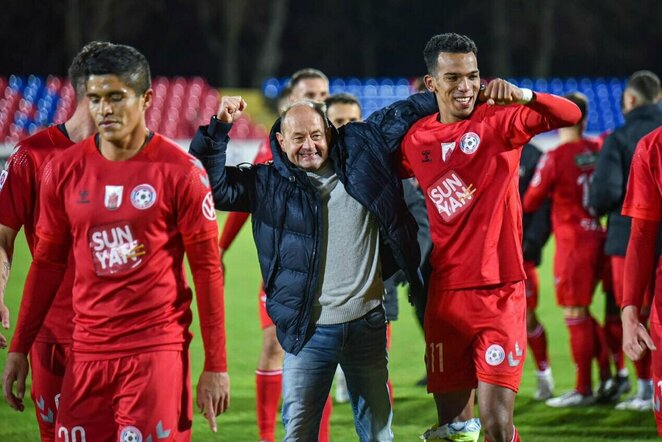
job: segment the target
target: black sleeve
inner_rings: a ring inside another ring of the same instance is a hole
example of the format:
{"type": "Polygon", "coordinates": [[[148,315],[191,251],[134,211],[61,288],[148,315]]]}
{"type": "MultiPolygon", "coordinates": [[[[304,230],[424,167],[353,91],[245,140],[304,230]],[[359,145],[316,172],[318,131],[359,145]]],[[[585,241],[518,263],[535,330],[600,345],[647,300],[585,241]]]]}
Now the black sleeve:
{"type": "Polygon", "coordinates": [[[589,204],[597,216],[601,216],[607,213],[618,209],[624,197],[623,192],[624,187],[623,166],[622,156],[619,147],[618,134],[615,133],[608,136],[605,141],[598,157],[596,168],[592,176],[591,186],[589,194],[589,204]]]}

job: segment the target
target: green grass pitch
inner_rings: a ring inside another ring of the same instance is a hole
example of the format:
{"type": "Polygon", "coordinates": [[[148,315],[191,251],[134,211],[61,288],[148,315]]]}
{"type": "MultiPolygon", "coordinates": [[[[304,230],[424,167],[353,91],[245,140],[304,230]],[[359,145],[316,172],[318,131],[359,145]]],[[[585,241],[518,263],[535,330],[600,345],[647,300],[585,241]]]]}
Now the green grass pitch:
{"type": "MultiPolygon", "coordinates": [[[[232,248],[226,255],[226,321],[229,365],[232,393],[230,410],[219,418],[219,432],[213,435],[201,415],[196,412],[193,441],[258,441],[255,419],[254,372],[260,348],[261,336],[257,314],[257,292],[260,282],[255,251],[250,230],[247,226],[242,231],[232,248]]],[[[515,422],[524,441],[622,441],[651,440],[656,438],[655,423],[651,413],[616,411],[610,406],[596,406],[579,409],[552,409],[532,400],[535,384],[534,367],[528,358],[516,407],[515,422]]],[[[413,441],[436,420],[432,398],[423,389],[414,383],[424,374],[423,357],[424,346],[421,332],[415,321],[413,312],[401,293],[400,306],[400,319],[393,323],[390,369],[395,396],[393,428],[396,440],[413,441]]],[[[538,314],[546,327],[550,344],[550,357],[557,386],[556,392],[561,393],[571,388],[574,382],[574,367],[570,360],[567,334],[559,309],[555,306],[551,273],[553,245],[550,240],[540,272],[541,286],[541,298],[538,314]]],[[[27,399],[25,413],[14,412],[3,400],[0,405],[0,441],[26,442],[39,440],[32,401],[27,399]]],[[[22,232],[18,240],[6,299],[11,310],[14,327],[23,283],[30,261],[22,232]]],[[[335,441],[357,441],[350,406],[346,404],[335,404],[332,419],[331,437],[335,441]]],[[[193,323],[193,330],[196,335],[192,348],[193,382],[195,383],[202,367],[202,352],[197,323],[193,323]]],[[[602,320],[603,296],[599,290],[596,294],[593,311],[602,320]]],[[[278,423],[277,438],[283,438],[282,424],[278,423]]],[[[0,364],[4,366],[5,352],[0,350],[0,364]]]]}

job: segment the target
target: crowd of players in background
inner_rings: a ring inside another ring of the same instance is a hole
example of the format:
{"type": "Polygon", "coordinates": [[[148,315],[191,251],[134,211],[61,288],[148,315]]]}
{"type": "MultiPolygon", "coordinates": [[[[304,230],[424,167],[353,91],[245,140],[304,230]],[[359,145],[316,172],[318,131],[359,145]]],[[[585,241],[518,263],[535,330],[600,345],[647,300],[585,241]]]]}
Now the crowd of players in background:
{"type": "MultiPolygon", "coordinates": [[[[223,97],[218,115],[193,140],[190,157],[145,127],[144,113],[151,101],[148,61],[132,47],[94,42],[81,49],[68,72],[80,103],[71,119],[20,142],[0,178],[0,301],[4,295],[16,234],[24,227],[33,259],[3,377],[4,394],[12,407],[22,411],[29,352],[32,390],[42,440],[65,440],[85,434],[89,440],[190,439],[192,404],[188,355],[191,292],[181,271],[184,251],[191,262],[205,347],[205,369],[198,383],[198,404],[216,431],[215,417],[229,406],[221,271],[217,265],[250,214],[264,281],[258,293],[263,342],[255,377],[257,422],[261,441],[272,441],[282,391],[286,440],[328,440],[332,401],[329,392],[334,373],[337,402],[352,401],[359,440],[391,440],[392,403],[396,398],[386,370],[391,321],[398,319],[397,286],[405,283],[426,339],[426,384],[437,405],[438,423],[424,433],[424,440],[477,440],[481,427],[490,441],[520,440],[513,422],[514,397],[519,387],[527,342],[536,363],[537,388],[534,397],[552,407],[587,406],[597,402],[616,403],[616,409],[654,411],[660,429],[660,395],[653,386],[660,369],[649,351],[659,339],[659,330],[646,331],[655,291],[652,256],[660,217],[659,139],[652,133],[638,151],[639,140],[662,125],[659,78],[649,70],[630,76],[623,95],[624,126],[593,140],[583,135],[590,102],[578,92],[563,98],[522,89],[502,80],[480,81],[475,44],[468,37],[445,33],[432,38],[424,51],[428,71],[418,95],[374,113],[365,124],[344,126],[362,120],[360,103],[350,95],[329,96],[329,79],[316,69],[295,72],[278,108],[281,116],[250,167],[224,167],[229,129],[248,104],[240,97],[223,97]],[[555,236],[554,283],[558,306],[562,307],[577,375],[574,389],[556,397],[545,329],[537,314],[541,251],[551,232],[555,236]],[[534,135],[558,128],[559,146],[544,154],[528,142],[534,135]],[[607,300],[605,325],[600,325],[588,310],[600,280],[607,300]],[[632,389],[623,349],[636,361],[636,394],[618,401],[632,389]],[[213,203],[218,209],[231,211],[218,242],[213,203]],[[158,376],[182,380],[172,389],[158,388],[158,376]],[[593,358],[600,367],[600,383],[594,386],[591,377],[593,358]],[[638,243],[628,245],[632,216],[638,243]],[[473,413],[476,399],[481,409],[480,421],[473,413]],[[637,179],[628,186],[631,163],[637,179]],[[608,214],[606,229],[599,218],[608,214]]],[[[9,328],[9,312],[1,301],[0,320],[9,328]]]]}

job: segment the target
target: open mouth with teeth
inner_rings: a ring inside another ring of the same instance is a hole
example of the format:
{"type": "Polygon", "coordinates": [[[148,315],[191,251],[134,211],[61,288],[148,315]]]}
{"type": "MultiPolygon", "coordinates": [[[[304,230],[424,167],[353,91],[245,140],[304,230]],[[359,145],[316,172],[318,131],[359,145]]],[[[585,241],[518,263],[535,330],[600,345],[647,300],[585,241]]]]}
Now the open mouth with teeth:
{"type": "Polygon", "coordinates": [[[454,100],[460,104],[465,105],[469,105],[471,102],[473,97],[455,97],[454,100]]]}

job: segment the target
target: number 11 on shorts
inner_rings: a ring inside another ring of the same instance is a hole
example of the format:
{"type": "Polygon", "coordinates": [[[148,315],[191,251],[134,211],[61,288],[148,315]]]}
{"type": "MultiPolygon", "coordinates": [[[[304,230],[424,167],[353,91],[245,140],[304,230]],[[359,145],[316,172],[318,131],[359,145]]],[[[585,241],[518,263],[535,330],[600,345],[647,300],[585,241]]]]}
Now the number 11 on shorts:
{"type": "Polygon", "coordinates": [[[443,358],[443,343],[429,343],[428,348],[427,360],[429,369],[432,373],[436,372],[440,373],[444,371],[443,358]]]}

